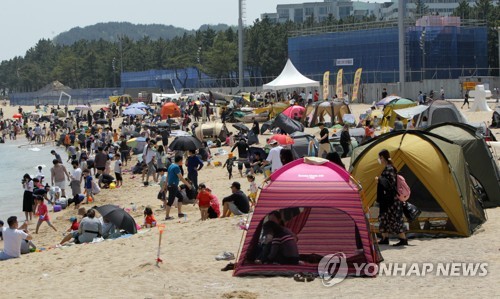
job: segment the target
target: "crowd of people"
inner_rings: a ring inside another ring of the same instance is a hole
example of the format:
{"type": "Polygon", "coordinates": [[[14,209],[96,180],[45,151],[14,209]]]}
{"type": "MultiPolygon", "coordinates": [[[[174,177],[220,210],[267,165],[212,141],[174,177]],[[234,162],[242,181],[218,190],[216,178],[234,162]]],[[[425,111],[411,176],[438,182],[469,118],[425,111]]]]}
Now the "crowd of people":
{"type": "MultiPolygon", "coordinates": [[[[45,179],[40,167],[38,176],[33,178],[27,173],[23,179],[23,209],[26,221],[20,228],[17,224],[17,219],[9,218],[8,227],[2,229],[6,249],[2,254],[3,259],[17,257],[18,239],[31,241],[27,228],[34,216],[38,217],[35,231],[36,235],[44,221],[55,231],[46,202],[54,205],[65,199],[67,207],[72,204],[79,212],[82,204],[94,204],[99,201],[96,195],[104,188],[120,188],[123,184],[123,167],[128,167],[129,163],[138,163],[131,168],[133,173],[142,174],[142,184],[146,187],[160,185],[157,198],[161,201],[166,221],[174,219],[171,207],[177,207],[177,218],[187,218],[181,207],[190,202],[198,205],[202,221],[214,218],[248,214],[256,204],[258,189],[255,176],[262,174],[267,181],[272,173],[294,160],[291,148],[272,139],[263,146],[267,157],[258,152],[252,154],[245,134],[229,135],[226,144],[232,146],[225,165],[232,180],[232,167],[236,163],[240,178],[246,178],[251,187],[245,193],[239,181],[233,181],[230,186],[230,194],[222,198],[221,203],[210,187],[204,182],[203,169],[210,153],[207,143],[199,151],[191,150],[186,152],[172,151],[168,148],[168,139],[171,133],[171,126],[160,129],[155,125],[161,120],[160,113],[161,105],[144,109],[146,114],[142,116],[126,116],[119,126],[112,127],[114,119],[121,116],[122,106],[113,104],[94,113],[90,110],[70,111],[64,109],[66,118],[59,120],[58,108],[54,110],[48,126],[32,119],[4,120],[0,125],[7,130],[24,130],[29,142],[45,142],[47,137],[65,150],[68,156],[63,159],[56,149],[51,151],[53,157],[50,178],[45,179]],[[145,140],[142,150],[129,143],[134,137],[141,137],[145,140]],[[237,151],[238,157],[234,157],[233,151],[237,151]],[[134,153],[138,159],[132,161],[134,153]],[[34,130],[29,126],[31,120],[34,130]]],[[[76,243],[92,242],[95,237],[115,235],[116,227],[112,229],[109,220],[96,218],[94,209],[79,213],[82,219],[71,218],[71,226],[64,238],[57,246],[61,246],[72,240],[76,243]]],[[[269,220],[264,227],[264,233],[270,235],[268,242],[273,245],[264,251],[269,253],[256,260],[261,262],[296,263],[298,259],[294,237],[283,227],[269,220]],[[278,238],[279,242],[271,241],[278,238]]],[[[391,202],[391,194],[380,192],[381,217],[380,215],[382,238],[379,244],[387,244],[387,233],[398,233],[401,245],[407,244],[402,225],[401,207],[391,202]]],[[[319,144],[318,157],[324,157],[345,169],[341,158],[346,157],[351,143],[348,125],[344,126],[340,140],[343,151],[342,156],[331,148],[330,133],[323,123],[319,123],[319,144]]],[[[216,113],[208,106],[192,102],[184,103],[181,107],[180,127],[187,131],[191,118],[207,120],[216,113]]],[[[385,168],[378,181],[380,190],[388,190],[395,181],[390,158],[383,152],[380,159],[385,168]]],[[[152,208],[148,206],[144,211],[144,227],[153,227],[158,224],[152,208]]],[[[317,90],[308,96],[296,93],[289,97],[298,104],[306,100],[313,102],[317,100],[317,90]]],[[[256,137],[260,134],[258,122],[254,121],[251,131],[256,137]]],[[[168,117],[167,121],[172,126],[173,120],[168,117]]]]}

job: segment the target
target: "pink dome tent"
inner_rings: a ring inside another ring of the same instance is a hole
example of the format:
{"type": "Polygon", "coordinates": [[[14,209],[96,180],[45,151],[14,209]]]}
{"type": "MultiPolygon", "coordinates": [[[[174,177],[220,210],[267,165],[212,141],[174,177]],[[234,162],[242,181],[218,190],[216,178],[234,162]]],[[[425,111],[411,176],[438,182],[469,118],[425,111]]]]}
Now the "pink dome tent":
{"type": "Polygon", "coordinates": [[[302,119],[304,112],[305,114],[306,109],[303,107],[299,105],[293,105],[295,106],[291,106],[284,110],[282,113],[292,119],[296,119],[293,117],[297,116],[300,119],[302,119]]]}
{"type": "Polygon", "coordinates": [[[264,188],[260,194],[234,270],[234,276],[257,275],[292,275],[298,273],[307,273],[318,274],[318,264],[323,256],[343,252],[347,258],[348,274],[355,274],[354,263],[377,263],[382,260],[377,245],[373,241],[368,222],[363,211],[362,202],[357,186],[352,182],[349,173],[335,164],[323,159],[315,158],[303,158],[289,163],[271,175],[271,183],[264,188]],[[279,211],[282,216],[285,226],[297,236],[297,244],[301,261],[298,265],[254,264],[254,261],[263,224],[267,221],[267,216],[274,211],[279,211]]]}

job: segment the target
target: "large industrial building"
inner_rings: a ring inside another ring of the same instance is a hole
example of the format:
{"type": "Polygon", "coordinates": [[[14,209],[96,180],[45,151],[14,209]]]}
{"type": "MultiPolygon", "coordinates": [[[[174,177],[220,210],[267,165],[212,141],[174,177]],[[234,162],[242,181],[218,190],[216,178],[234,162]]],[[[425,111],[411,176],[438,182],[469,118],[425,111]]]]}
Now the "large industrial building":
{"type": "MultiPolygon", "coordinates": [[[[349,27],[341,26],[326,28],[318,28],[317,33],[311,30],[294,32],[294,36],[289,38],[288,45],[289,58],[293,61],[298,70],[309,77],[320,80],[324,71],[335,71],[342,68],[347,79],[352,82],[352,77],[357,68],[363,68],[363,82],[368,83],[397,82],[399,69],[398,58],[398,30],[396,21],[389,21],[359,24],[355,24],[349,27]]],[[[462,76],[488,76],[487,29],[483,24],[463,21],[451,26],[439,25],[418,26],[414,24],[407,24],[405,45],[406,59],[406,81],[418,81],[424,79],[456,79],[462,76]]]]}

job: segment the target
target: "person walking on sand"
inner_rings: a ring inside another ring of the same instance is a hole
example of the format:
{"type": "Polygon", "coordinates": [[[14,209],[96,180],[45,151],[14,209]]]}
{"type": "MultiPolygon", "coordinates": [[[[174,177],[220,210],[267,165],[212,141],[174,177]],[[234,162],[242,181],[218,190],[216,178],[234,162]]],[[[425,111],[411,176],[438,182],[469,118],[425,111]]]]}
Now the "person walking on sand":
{"type": "Polygon", "coordinates": [[[171,220],[174,218],[170,216],[170,211],[176,197],[178,200],[178,217],[180,218],[185,216],[182,212],[182,206],[183,196],[179,189],[179,182],[181,181],[190,189],[192,188],[191,184],[182,176],[180,167],[183,165],[183,156],[175,156],[174,163],[170,165],[167,171],[167,183],[168,197],[166,209],[166,215],[165,220],[171,220]]]}
{"type": "Polygon", "coordinates": [[[61,197],[66,197],[65,192],[66,187],[66,183],[65,176],[70,183],[71,179],[70,176],[64,165],[61,164],[59,160],[55,159],[53,161],[53,168],[51,168],[51,182],[52,186],[56,186],[60,188],[61,190],[61,197]]]}
{"type": "Polygon", "coordinates": [[[58,230],[51,224],[47,206],[44,202],[44,198],[42,196],[38,195],[35,197],[37,204],[37,211],[36,213],[39,218],[36,227],[35,234],[38,234],[38,231],[40,226],[43,222],[47,222],[47,223],[54,231],[58,230]]]}
{"type": "Polygon", "coordinates": [[[320,129],[319,148],[318,153],[318,157],[323,158],[323,153],[328,154],[331,150],[329,139],[329,132],[327,128],[326,129],[324,123],[319,123],[318,126],[320,129]]]}
{"type": "Polygon", "coordinates": [[[378,161],[384,168],[380,176],[381,177],[375,177],[377,184],[377,201],[379,204],[379,230],[382,235],[382,239],[377,243],[381,245],[389,245],[389,233],[398,234],[398,235],[400,241],[392,246],[401,246],[408,245],[408,241],[405,235],[405,229],[404,224],[402,203],[397,196],[397,173],[389,154],[388,150],[384,149],[378,155],[378,161]]]}
{"type": "Polygon", "coordinates": [[[468,107],[468,109],[470,109],[469,100],[469,96],[467,90],[464,96],[464,101],[462,106],[461,107],[462,110],[466,103],[468,107]]]}
{"type": "Polygon", "coordinates": [[[203,161],[199,158],[201,157],[197,156],[194,150],[190,150],[188,158],[186,160],[186,164],[188,172],[188,176],[187,174],[188,179],[192,182],[193,187],[197,192],[198,188],[198,173],[203,167],[203,161]]]}

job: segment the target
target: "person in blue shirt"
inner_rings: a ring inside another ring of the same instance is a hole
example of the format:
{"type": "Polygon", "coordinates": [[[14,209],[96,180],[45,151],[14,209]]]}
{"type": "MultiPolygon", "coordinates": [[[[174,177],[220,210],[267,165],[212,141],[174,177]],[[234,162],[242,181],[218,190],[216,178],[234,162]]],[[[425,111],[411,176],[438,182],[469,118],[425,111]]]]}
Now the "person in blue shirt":
{"type": "Polygon", "coordinates": [[[169,215],[171,207],[173,204],[176,197],[178,198],[178,217],[181,218],[185,216],[182,212],[182,204],[183,198],[182,194],[179,189],[179,182],[181,181],[190,189],[192,188],[191,184],[182,176],[181,169],[180,167],[183,165],[183,161],[182,156],[175,156],[174,163],[169,166],[167,172],[167,183],[168,197],[166,209],[166,216],[165,220],[170,220],[175,219],[169,215]]]}
{"type": "Polygon", "coordinates": [[[194,150],[190,150],[189,155],[186,161],[186,164],[188,172],[187,178],[191,181],[193,186],[196,191],[198,190],[198,172],[202,169],[204,165],[202,160],[201,160],[199,156],[197,156],[194,150]]]}

